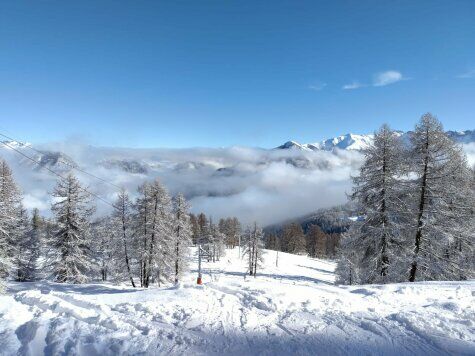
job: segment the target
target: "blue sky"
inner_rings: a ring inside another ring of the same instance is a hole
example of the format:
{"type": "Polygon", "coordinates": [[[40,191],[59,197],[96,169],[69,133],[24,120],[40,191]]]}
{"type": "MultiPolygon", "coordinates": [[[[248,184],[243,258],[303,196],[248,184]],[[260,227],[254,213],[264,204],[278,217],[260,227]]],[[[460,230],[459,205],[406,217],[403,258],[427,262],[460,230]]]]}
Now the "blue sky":
{"type": "Polygon", "coordinates": [[[474,129],[475,123],[475,1],[147,1],[82,1],[73,2],[55,1],[3,1],[0,5],[0,131],[33,142],[80,138],[93,144],[141,147],[176,147],[245,145],[273,147],[289,139],[310,142],[349,132],[362,133],[371,132],[384,122],[398,129],[411,129],[421,113],[430,111],[437,115],[448,129],[474,129]]]}

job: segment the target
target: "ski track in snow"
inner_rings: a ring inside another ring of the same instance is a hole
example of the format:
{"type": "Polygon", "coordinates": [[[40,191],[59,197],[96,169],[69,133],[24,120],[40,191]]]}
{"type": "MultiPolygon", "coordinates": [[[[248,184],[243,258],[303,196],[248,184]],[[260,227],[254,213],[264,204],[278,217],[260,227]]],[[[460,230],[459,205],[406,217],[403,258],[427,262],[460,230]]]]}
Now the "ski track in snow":
{"type": "Polygon", "coordinates": [[[0,355],[146,355],[150,354],[223,355],[343,355],[352,354],[399,355],[419,354],[442,355],[475,355],[475,281],[355,286],[334,286],[334,263],[304,257],[279,253],[279,267],[275,267],[275,251],[267,251],[264,268],[256,279],[243,274],[245,262],[239,260],[237,250],[231,250],[217,263],[205,263],[204,286],[194,285],[196,258],[192,261],[192,270],[178,287],[154,287],[147,290],[107,284],[65,285],[45,282],[31,283],[10,283],[7,295],[0,297],[0,355]]]}

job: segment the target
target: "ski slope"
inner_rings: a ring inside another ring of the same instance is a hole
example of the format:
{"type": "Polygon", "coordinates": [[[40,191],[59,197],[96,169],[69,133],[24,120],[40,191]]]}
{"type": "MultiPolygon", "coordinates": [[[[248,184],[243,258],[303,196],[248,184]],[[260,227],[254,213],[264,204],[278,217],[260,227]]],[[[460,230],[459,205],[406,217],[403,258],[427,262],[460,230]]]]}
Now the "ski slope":
{"type": "Polygon", "coordinates": [[[145,290],[107,284],[63,285],[45,282],[33,283],[9,283],[7,295],[0,297],[0,355],[104,355],[131,354],[242,355],[343,355],[352,354],[407,355],[411,354],[442,355],[450,354],[475,355],[475,281],[358,286],[334,286],[334,263],[281,253],[276,267],[276,251],[266,251],[265,264],[257,278],[243,275],[245,261],[240,260],[237,249],[227,251],[227,255],[216,263],[204,263],[204,285],[196,286],[196,257],[192,262],[192,270],[178,287],[155,287],[145,290]]]}

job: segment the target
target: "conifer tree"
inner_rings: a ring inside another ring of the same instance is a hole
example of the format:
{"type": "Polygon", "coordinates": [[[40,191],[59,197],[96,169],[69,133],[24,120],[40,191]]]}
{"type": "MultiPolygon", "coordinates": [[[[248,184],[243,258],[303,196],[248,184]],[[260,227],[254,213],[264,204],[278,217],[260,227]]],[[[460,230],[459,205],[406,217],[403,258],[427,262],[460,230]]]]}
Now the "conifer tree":
{"type": "Polygon", "coordinates": [[[95,221],[91,226],[91,237],[92,235],[91,243],[92,251],[96,264],[96,266],[99,271],[101,280],[103,281],[107,281],[118,276],[118,272],[116,268],[118,245],[113,233],[114,229],[113,221],[108,215],[95,221]]]}
{"type": "Polygon", "coordinates": [[[183,274],[188,268],[189,247],[191,243],[192,230],[189,215],[189,206],[182,194],[178,194],[174,200],[174,219],[173,223],[174,233],[174,246],[173,255],[175,262],[174,266],[175,268],[175,284],[178,283],[183,274]]]}
{"type": "MultiPolygon", "coordinates": [[[[15,231],[14,230],[15,242],[14,269],[16,270],[15,275],[16,280],[21,282],[34,280],[37,272],[37,265],[40,249],[39,236],[36,235],[35,227],[30,226],[30,219],[27,210],[20,207],[17,225],[15,231]]],[[[40,218],[37,216],[33,218],[33,225],[36,219],[40,218]]],[[[37,209],[34,214],[38,214],[37,209]]]]}
{"type": "Polygon", "coordinates": [[[139,195],[136,200],[134,206],[135,213],[133,217],[134,227],[134,250],[138,257],[139,263],[139,272],[140,286],[145,287],[145,281],[147,270],[148,255],[149,249],[148,250],[149,229],[148,231],[150,212],[149,214],[150,196],[150,189],[149,184],[146,182],[138,187],[138,191],[139,195]]]}
{"type": "Polygon", "coordinates": [[[52,206],[52,210],[55,216],[55,229],[53,237],[53,244],[55,251],[53,265],[53,274],[56,281],[62,283],[66,282],[73,283],[85,283],[88,279],[87,273],[92,269],[92,257],[90,253],[90,218],[94,211],[89,193],[83,188],[77,178],[70,174],[64,179],[60,179],[53,191],[54,202],[52,206]]]}
{"type": "Polygon", "coordinates": [[[17,228],[21,225],[21,215],[23,211],[21,203],[21,195],[19,190],[14,181],[13,175],[11,170],[5,161],[0,159],[0,290],[2,290],[3,281],[9,276],[13,266],[13,259],[17,253],[16,249],[17,245],[18,232],[17,228]]]}
{"type": "Polygon", "coordinates": [[[129,196],[126,190],[122,189],[119,193],[112,216],[113,224],[113,232],[117,245],[122,247],[118,251],[118,271],[125,271],[127,277],[130,281],[133,288],[136,286],[133,276],[132,267],[132,253],[131,249],[133,245],[131,214],[131,204],[129,196]]]}
{"type": "Polygon", "coordinates": [[[171,199],[167,191],[157,179],[151,183],[147,183],[138,188],[141,195],[137,200],[136,207],[137,212],[136,216],[137,228],[137,232],[141,269],[140,274],[141,286],[148,287],[153,279],[159,283],[167,281],[173,280],[174,263],[173,254],[173,209],[171,199]]]}
{"type": "Polygon", "coordinates": [[[345,247],[357,252],[359,259],[357,263],[359,270],[361,283],[385,283],[395,280],[399,272],[393,266],[400,266],[400,260],[401,255],[399,247],[403,244],[401,230],[405,209],[403,197],[403,184],[401,180],[404,170],[402,157],[403,153],[402,145],[396,135],[387,125],[383,125],[379,131],[375,133],[374,142],[365,152],[365,160],[360,170],[360,174],[353,179],[354,184],[353,193],[351,197],[361,208],[360,214],[365,218],[355,223],[355,227],[345,241],[345,247]]]}
{"type": "Polygon", "coordinates": [[[293,223],[284,227],[282,239],[281,241],[282,251],[285,252],[297,254],[306,252],[306,242],[304,233],[300,224],[293,223]]]}
{"type": "Polygon", "coordinates": [[[469,215],[470,210],[464,197],[467,193],[467,185],[466,163],[460,148],[446,136],[441,123],[429,113],[422,116],[412,137],[412,170],[417,177],[412,183],[410,201],[416,202],[412,207],[412,215],[414,227],[412,232],[413,240],[413,251],[409,274],[409,281],[439,279],[453,279],[460,275],[460,268],[448,252],[449,246],[456,238],[460,243],[474,241],[466,229],[460,229],[460,225],[469,215]]]}
{"type": "Polygon", "coordinates": [[[263,238],[264,236],[261,228],[255,222],[252,226],[248,226],[245,231],[243,235],[243,255],[247,257],[247,268],[249,275],[256,277],[257,271],[263,261],[263,253],[264,243],[263,238]]]}

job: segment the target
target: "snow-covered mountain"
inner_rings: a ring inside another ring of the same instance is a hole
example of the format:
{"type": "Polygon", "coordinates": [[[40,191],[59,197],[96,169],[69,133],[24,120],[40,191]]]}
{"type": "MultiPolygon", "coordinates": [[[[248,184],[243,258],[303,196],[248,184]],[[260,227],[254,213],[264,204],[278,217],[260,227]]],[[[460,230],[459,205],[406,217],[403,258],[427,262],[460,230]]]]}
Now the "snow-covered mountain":
{"type": "MultiPolygon", "coordinates": [[[[97,147],[69,142],[40,145],[33,145],[10,141],[0,147],[0,158],[7,159],[25,196],[26,208],[38,208],[47,215],[50,205],[50,194],[58,178],[50,170],[62,175],[71,171],[96,194],[110,201],[115,199],[118,186],[124,186],[133,195],[140,183],[158,178],[167,186],[171,194],[182,192],[190,201],[195,212],[202,211],[216,218],[224,216],[237,216],[245,222],[259,221],[263,226],[306,215],[322,208],[327,208],[347,202],[347,193],[351,191],[350,175],[356,174],[363,158],[361,151],[373,141],[373,135],[348,134],[310,144],[302,144],[290,141],[276,149],[241,147],[173,149],[142,149],[97,147]],[[21,155],[17,151],[31,157],[36,163],[21,155]],[[94,176],[112,183],[108,185],[94,176]]],[[[466,130],[461,132],[449,131],[449,136],[462,144],[471,164],[475,164],[475,131],[466,130]]],[[[402,138],[407,141],[412,133],[400,132],[402,138]]],[[[98,211],[109,208],[98,201],[98,211]]]]}
{"type": "MultiPolygon", "coordinates": [[[[367,134],[363,135],[350,133],[347,134],[324,140],[320,142],[303,144],[293,141],[289,141],[275,148],[278,149],[294,149],[308,151],[316,151],[321,150],[328,151],[332,151],[336,149],[343,150],[353,150],[360,151],[372,144],[374,138],[374,134],[367,134]]],[[[455,142],[463,144],[475,143],[475,130],[467,130],[463,131],[447,131],[447,135],[455,141],[455,142]]],[[[397,131],[396,133],[404,142],[408,142],[412,133],[411,131],[405,132],[397,131]]]]}

